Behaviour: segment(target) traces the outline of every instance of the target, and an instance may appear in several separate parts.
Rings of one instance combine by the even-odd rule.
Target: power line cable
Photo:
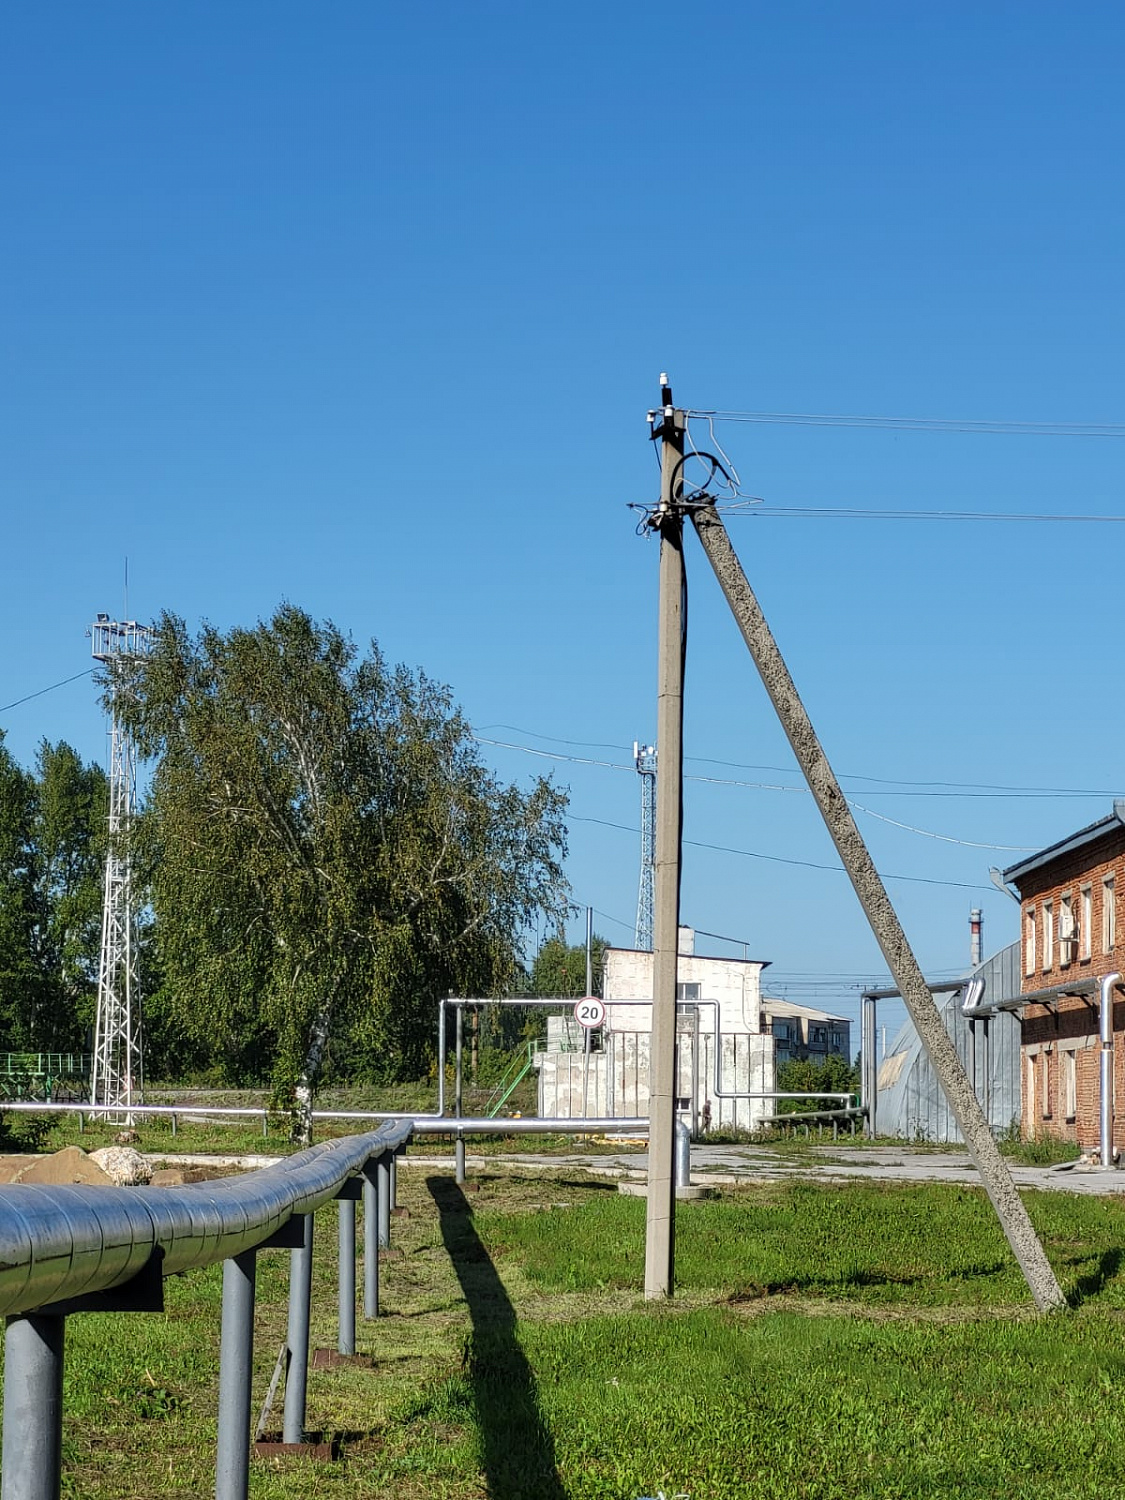
[[[928,510],[896,510],[869,508],[845,508],[782,506],[749,503],[745,505],[732,502],[715,507],[723,512],[750,516],[882,520],[943,521],[982,521],[1030,523],[1037,522],[1060,523],[1115,524],[1125,523],[1125,515],[1117,514],[1098,515],[1090,514],[991,512]]]
[[[920,828],[886,816],[864,806],[849,798],[848,803],[853,809],[890,825],[911,833],[940,841],[962,846],[1005,852],[1035,852],[1035,846],[1008,846],[955,838]]]
[[[1020,421],[931,418],[813,413],[759,412],[706,409],[693,409],[686,412],[688,418],[699,418],[715,422],[793,425],[876,430],[993,435],[1125,439],[1125,424],[1113,423],[1024,422]]]
[[[846,798],[847,803],[856,810],[905,831],[955,845],[1004,852],[1034,852],[1033,846],[1010,846],[958,838],[929,831],[883,815],[865,807],[850,798]],[[631,772],[635,767],[620,763],[575,756],[474,736],[478,742],[501,748],[512,749],[537,757],[600,768]],[[688,773],[683,780],[709,785],[809,795],[807,787],[754,782],[725,778],[699,776]]]
[[[840,780],[869,782],[874,786],[893,787],[899,789],[889,793],[869,792],[865,795],[924,795],[933,789],[953,789],[976,793],[993,793],[1023,796],[1112,797],[1121,793],[1103,788],[1022,787],[1005,784],[979,783],[964,783],[941,780],[916,781],[900,778],[879,777],[858,773],[839,772]],[[481,730],[501,729],[552,742],[582,748],[600,748],[630,753],[630,746],[614,742],[589,742],[556,736],[505,723],[492,723],[481,726]],[[734,762],[722,758],[687,755],[683,758],[694,763],[723,766],[732,769],[791,774],[793,768],[764,764]],[[506,745],[506,741],[486,741],[493,744]]]
[[[94,668],[89,668],[84,671],[57,682],[49,686],[26,695],[0,708],[0,713],[5,713],[10,710],[87,676],[92,675]]]
[[[692,839],[683,839],[684,845],[716,852],[721,852],[768,862],[820,870],[838,874],[845,874],[843,867],[773,855]],[[882,879],[994,893],[996,887],[934,878],[888,873],[882,873]],[[608,820],[567,812],[567,819],[611,828],[638,836],[639,829]]]

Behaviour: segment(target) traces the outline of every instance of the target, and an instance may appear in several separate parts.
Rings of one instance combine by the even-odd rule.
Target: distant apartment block
[[[761,1029],[773,1036],[775,1059],[778,1065],[793,1060],[823,1061],[832,1056],[839,1056],[851,1063],[850,1020],[819,1009],[768,996],[761,1000],[762,1021]]]

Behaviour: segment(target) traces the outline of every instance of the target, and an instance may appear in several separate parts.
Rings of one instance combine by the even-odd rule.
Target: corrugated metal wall
[[[912,1024],[908,1020],[896,1037],[879,1071],[880,1081],[877,1109],[877,1134],[910,1140],[961,1143],[962,1136]],[[1008,1011],[975,1022],[975,1069],[973,1065],[974,1042],[969,1019],[961,1013],[961,993],[936,997],[945,1025],[995,1133],[1005,1132],[1019,1119],[1021,1103],[1020,1076],[1020,1024],[1018,1016]],[[985,983],[981,1005],[1020,994],[1019,951],[1018,941],[985,960],[975,972]]]

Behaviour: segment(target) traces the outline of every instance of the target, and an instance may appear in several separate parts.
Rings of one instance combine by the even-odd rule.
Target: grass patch
[[[676,1215],[676,1284],[686,1289],[715,1291],[739,1300],[783,1294],[913,1307],[1017,1305],[1027,1301],[1027,1290],[985,1195],[979,1189],[936,1184],[894,1186],[862,1183],[828,1186],[796,1181],[735,1190],[718,1202],[681,1206]],[[479,1232],[493,1254],[518,1257],[532,1280],[545,1288],[575,1290],[636,1287],[644,1274],[644,1201],[605,1193],[582,1207],[520,1218],[482,1215]],[[1109,1306],[1125,1307],[1120,1247],[1125,1243],[1125,1206],[1115,1199],[1030,1192],[1024,1197],[1066,1294],[1075,1303],[1097,1295]]]
[[[1016,1138],[1003,1139],[998,1143],[1001,1154],[1014,1163],[1029,1166],[1049,1166],[1077,1160],[1081,1153],[1079,1147],[1074,1143],[1053,1138],[1046,1138],[1038,1140],[1023,1140]]]
[[[250,1494],[256,1500],[357,1496],[379,1500],[630,1500],[662,1490],[700,1500],[1003,1500],[1101,1500],[1118,1493],[1125,1440],[1125,1288],[1120,1268],[1125,1208],[1114,1199],[1029,1193],[1029,1208],[1076,1311],[1037,1319],[983,1194],[966,1187],[778,1184],[741,1188],[677,1211],[677,1301],[665,1307],[641,1301],[644,1204],[578,1172],[483,1174],[477,1192],[459,1190],[447,1175],[403,1165],[398,1185],[411,1217],[393,1223],[399,1257],[382,1264],[382,1317],[359,1325],[359,1346],[373,1364],[309,1371],[308,1426],[345,1436],[342,1462],[253,1461]],[[164,1315],[80,1315],[69,1319],[64,1434],[67,1496],[89,1500],[201,1496],[212,1489],[221,1269],[169,1280]],[[288,1254],[272,1251],[259,1256],[254,1405],[260,1405],[285,1328]],[[335,1345],[335,1206],[316,1216],[313,1345]]]

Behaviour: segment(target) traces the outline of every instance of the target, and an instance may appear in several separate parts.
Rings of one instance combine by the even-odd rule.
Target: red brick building
[[[1110,815],[1005,870],[1003,878],[1018,889],[1021,901],[1022,1133],[1028,1140],[1051,1136],[1075,1142],[1087,1152],[1098,1153],[1101,1142],[1103,992],[1106,996],[1104,1029],[1111,1032],[1108,1078],[1111,1082],[1109,1129],[1114,1151],[1125,1148],[1125,988],[1119,983],[1103,987],[1100,981],[1125,969],[1125,942],[1119,905],[1125,886],[1125,801],[1116,801]]]

